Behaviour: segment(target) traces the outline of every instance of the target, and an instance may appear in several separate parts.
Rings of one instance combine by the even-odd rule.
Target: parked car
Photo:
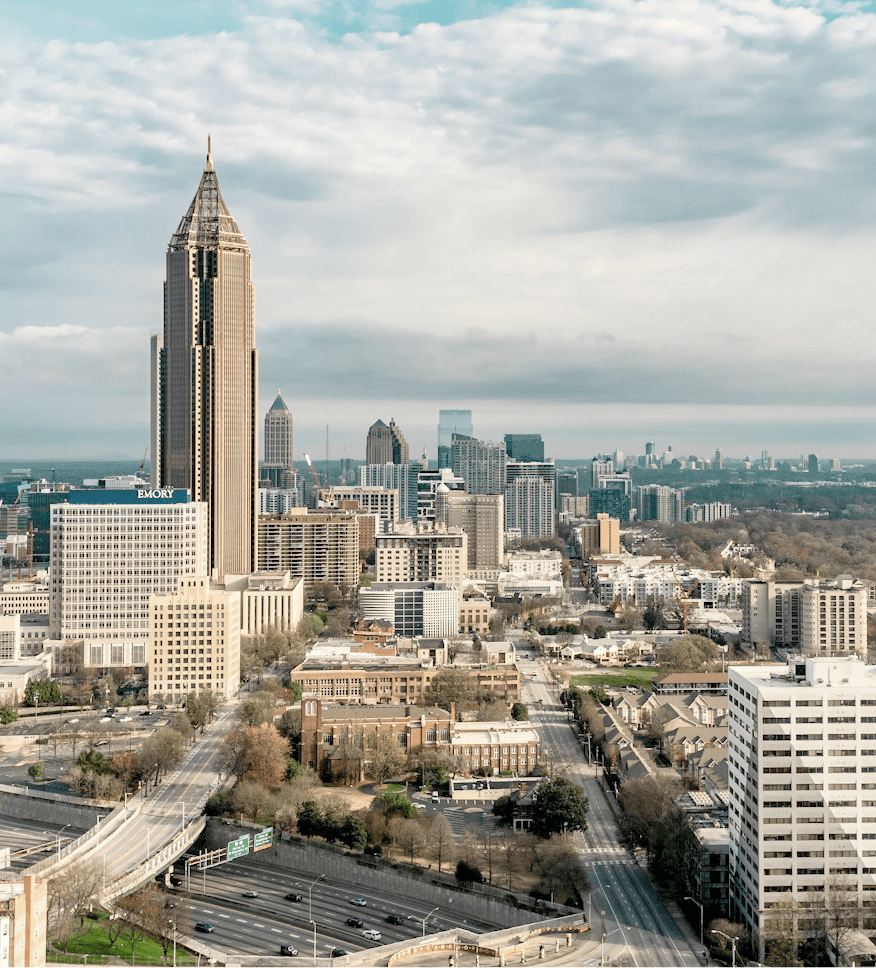
[[[373,929],[367,929],[362,932],[362,937],[367,940],[376,942],[381,940],[381,933]]]
[[[300,902],[303,900],[303,896],[299,893],[292,892],[285,894],[285,899],[289,901],[296,902]]]
[[[356,928],[363,928],[364,924],[362,920],[358,918],[354,917],[350,917],[346,919],[346,925]]]
[[[195,925],[195,930],[202,933],[213,933],[215,929],[211,923],[207,922],[197,922]]]
[[[297,948],[290,944],[280,944],[280,954],[286,956],[297,956],[298,952]]]

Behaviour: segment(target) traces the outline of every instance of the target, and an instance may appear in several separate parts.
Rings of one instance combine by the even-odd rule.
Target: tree
[[[581,906],[581,893],[588,881],[582,866],[581,858],[574,846],[565,841],[540,841],[535,848],[535,865],[539,873],[539,890],[546,896],[554,895],[565,900],[571,906]]]
[[[712,661],[718,656],[717,648],[714,642],[703,636],[690,635],[680,637],[662,645],[656,651],[656,657],[661,666],[672,672],[680,672],[701,671],[707,662]]]
[[[42,762],[37,763],[33,764],[28,768],[28,775],[35,780],[44,778],[44,768]]]
[[[460,860],[457,864],[455,874],[457,881],[462,884],[483,883],[484,879],[480,869],[466,860]]]
[[[368,841],[368,836],[366,826],[364,822],[360,817],[348,816],[342,826],[339,835],[340,842],[349,849],[360,852],[364,849]]]
[[[397,816],[404,818],[410,818],[415,815],[416,811],[410,800],[401,789],[390,789],[372,801],[371,809],[379,811],[388,817]]]
[[[475,692],[472,679],[468,671],[444,665],[433,678],[428,688],[424,694],[424,702],[438,706],[448,711],[455,705],[457,715],[473,707],[475,703]]]
[[[374,746],[366,752],[366,772],[378,783],[384,783],[390,777],[398,775],[404,768],[407,758],[405,751],[390,733],[380,733],[374,743]]]
[[[4,725],[10,724],[18,719],[18,714],[10,705],[5,705],[0,708],[0,722]]]
[[[298,831],[302,836],[309,837],[317,836],[322,834],[324,820],[322,811],[315,801],[310,800],[301,804],[297,814],[297,823]]]
[[[244,779],[237,783],[232,794],[232,806],[235,812],[243,814],[249,817],[254,821],[269,814],[274,803],[273,793],[261,783]]]
[[[276,697],[267,691],[258,691],[249,695],[246,699],[241,701],[236,712],[236,717],[243,726],[256,726],[272,722],[277,703]]]
[[[425,847],[427,842],[426,831],[417,817],[403,819],[399,827],[397,838],[398,845],[408,856],[409,863],[413,865],[415,856],[419,855]]]
[[[48,882],[48,902],[49,914],[73,919],[78,918],[81,928],[85,915],[96,899],[103,878],[103,869],[96,859],[87,857],[67,865]]]
[[[277,788],[284,778],[286,772],[289,749],[288,741],[282,737],[273,725],[264,724],[260,726],[246,727],[243,731],[249,747],[249,752],[246,777],[271,789]]]
[[[533,795],[534,806],[533,817],[533,832],[540,837],[549,838],[553,833],[587,829],[586,818],[588,802],[581,788],[562,777],[540,783]]]
[[[511,714],[512,719],[519,721],[524,721],[528,720],[528,710],[525,704],[521,702],[517,702],[512,705]]]
[[[439,813],[434,816],[430,822],[427,835],[430,856],[436,860],[439,872],[443,871],[443,862],[452,863],[456,849],[456,840],[451,826],[444,814]]]

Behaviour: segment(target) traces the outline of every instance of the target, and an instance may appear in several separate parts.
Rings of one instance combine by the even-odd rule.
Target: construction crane
[[[318,495],[318,502],[321,503],[323,508],[335,507],[335,501],[333,491],[327,481],[324,487],[320,481],[318,475],[311,459],[307,453],[304,453],[304,458],[306,462]]]
[[[144,455],[140,462],[139,468],[139,472],[142,477],[145,472],[145,465],[146,459],[148,452],[148,446],[144,451]]]

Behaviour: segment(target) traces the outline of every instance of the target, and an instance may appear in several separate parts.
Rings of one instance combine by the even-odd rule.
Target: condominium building
[[[467,492],[473,494],[501,494],[505,491],[506,477],[505,469],[507,456],[504,443],[500,444],[490,443],[459,434],[454,434],[451,446],[451,463],[453,472],[464,480]]]
[[[684,492],[679,489],[675,489],[659,485],[646,485],[637,488],[637,503],[639,520],[651,520],[666,523],[678,523],[684,521]]]
[[[436,491],[436,520],[450,529],[461,529],[467,535],[467,565],[469,570],[495,569],[500,567],[504,553],[504,495],[469,494],[461,491],[452,491],[442,483]]]
[[[266,572],[289,572],[292,578],[304,578],[305,595],[310,593],[315,584],[327,582],[337,585],[354,585],[358,583],[360,571],[359,552],[359,526],[356,514],[352,511],[312,512],[300,507],[282,515],[261,515],[258,522],[259,538],[258,570]]]
[[[580,548],[582,558],[592,555],[620,555],[620,520],[603,513],[598,513],[595,520],[583,522],[578,529]]]
[[[710,522],[732,518],[734,511],[733,507],[730,503],[713,502],[704,504],[688,504],[685,509],[685,520],[690,523]]]
[[[225,699],[232,699],[240,685],[240,598],[238,594],[211,586],[207,577],[182,578],[175,593],[152,595],[149,602],[149,667],[148,690],[150,696],[177,701],[193,691],[213,692]]]
[[[729,788],[731,919],[743,922],[759,943],[761,962],[772,937],[794,933],[798,942],[823,928],[823,911],[839,906],[846,941],[858,930],[872,934],[876,926],[876,669],[855,657],[790,659],[786,665],[731,666],[729,670]],[[836,963],[851,964],[855,954],[845,951]]]
[[[447,529],[444,525],[426,526],[400,525],[394,533],[376,536],[375,581],[380,582],[410,582],[437,581],[456,588],[460,588],[468,570],[467,534],[459,529]]]
[[[158,487],[190,489],[194,501],[208,503],[210,522],[209,544],[210,566],[219,576],[247,574],[254,570],[257,510],[257,439],[255,409],[258,393],[251,252],[220,192],[208,143],[206,164],[194,198],[167,247],[163,337],[153,340],[153,445],[159,448],[152,456]]]
[[[384,530],[391,530],[393,525],[400,519],[399,504],[399,494],[397,490],[381,486],[355,486],[335,485],[332,489],[335,499],[342,508],[342,502],[351,502],[362,511],[368,514],[374,515],[381,521]]]
[[[418,478],[422,469],[419,463],[406,463],[402,464],[384,463],[382,464],[366,464],[359,467],[359,482],[361,487],[376,487],[394,490],[398,493],[398,517],[403,520],[417,520],[418,494]]]
[[[148,489],[97,492],[70,491],[67,503],[52,506],[51,526],[51,591],[49,613],[54,637],[83,643],[83,663],[90,668],[145,666],[149,632],[149,596],[175,591],[181,578],[208,575],[209,516],[205,503],[190,501],[188,490]],[[108,503],[87,503],[102,499]]]
[[[260,487],[258,492],[259,514],[282,514],[286,513],[294,508],[303,507],[304,504],[297,472],[292,471],[289,475],[293,482],[291,487]]]
[[[519,533],[522,538],[548,537],[555,534],[556,527],[555,492],[555,467],[553,462],[528,462],[508,461],[506,465],[505,506],[505,530]]]
[[[240,590],[241,606],[241,634],[252,636],[261,634],[269,629],[294,630],[302,620],[304,608],[304,580],[300,577],[294,578],[287,571],[278,573],[259,572],[242,578],[245,584]]]
[[[435,510],[436,498],[439,487],[443,486],[452,491],[465,491],[465,481],[460,476],[456,475],[449,468],[443,467],[437,470],[420,470],[417,479],[417,513],[413,520],[420,524],[428,524],[436,521]]]
[[[358,596],[359,612],[363,619],[391,622],[396,636],[409,637],[443,638],[456,635],[458,630],[460,593],[458,589],[439,582],[374,582],[369,586],[360,588]]]
[[[863,582],[844,575],[832,582],[813,579],[789,581],[748,580],[743,583],[742,598],[743,626],[741,640],[761,650],[773,644],[799,650],[805,655],[853,655],[866,656],[867,644],[866,611],[867,589]]]

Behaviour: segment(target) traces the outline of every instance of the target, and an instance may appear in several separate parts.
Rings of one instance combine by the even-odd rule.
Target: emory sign
[[[160,498],[169,499],[173,497],[173,489],[138,489],[137,494],[138,499],[147,499]]]

